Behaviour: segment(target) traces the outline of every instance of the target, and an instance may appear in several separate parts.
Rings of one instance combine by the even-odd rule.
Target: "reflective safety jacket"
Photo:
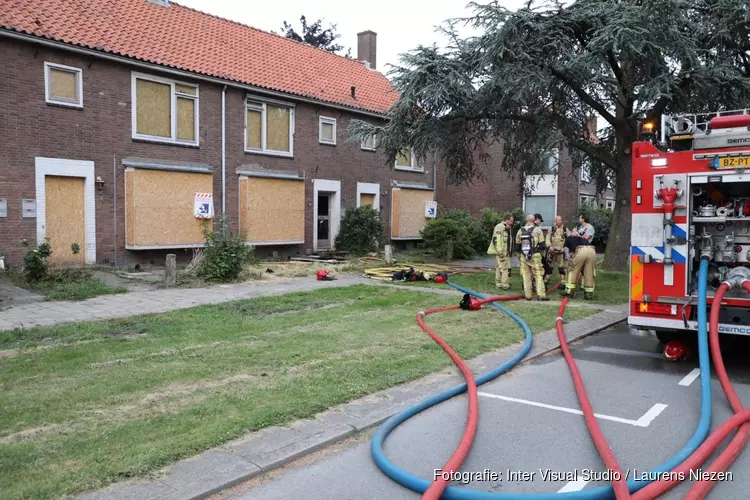
[[[533,224],[527,224],[518,231],[515,238],[516,250],[522,253],[525,257],[529,258],[536,253],[540,253],[545,250],[546,246],[545,237],[543,232],[540,228]]]
[[[495,226],[491,243],[488,249],[487,254],[491,255],[510,256],[512,252],[511,237],[511,228],[506,226],[506,225],[503,221]]]
[[[548,233],[547,242],[550,249],[562,252],[565,245],[565,241],[567,233],[569,232],[569,228],[565,226],[559,227],[554,224]]]

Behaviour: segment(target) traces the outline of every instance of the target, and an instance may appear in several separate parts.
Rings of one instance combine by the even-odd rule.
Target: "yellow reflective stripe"
[[[638,256],[632,256],[631,263],[631,300],[637,301],[641,299],[643,295],[644,264],[638,260]]]

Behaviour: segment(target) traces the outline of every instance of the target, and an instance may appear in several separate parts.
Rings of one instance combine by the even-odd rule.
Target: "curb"
[[[378,426],[395,413],[425,398],[427,394],[456,386],[458,371],[452,367],[410,382],[384,390],[338,406],[317,415],[313,419],[298,420],[285,427],[276,426],[263,429],[206,451],[197,456],[182,460],[159,472],[154,480],[116,483],[104,489],[77,495],[77,499],[94,500],[107,499],[122,500],[136,498],[143,500],[198,500],[228,489],[348,438]],[[628,314],[623,310],[605,309],[598,313],[566,325],[566,337],[568,345],[625,321]],[[527,363],[560,349],[555,328],[535,334],[531,351],[518,365]],[[493,352],[487,353],[467,361],[473,372],[480,371],[501,364],[523,344],[517,343]]]

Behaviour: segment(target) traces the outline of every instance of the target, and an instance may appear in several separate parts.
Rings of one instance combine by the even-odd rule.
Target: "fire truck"
[[[660,130],[655,131],[653,125],[643,124],[643,136],[632,146],[632,219],[630,265],[630,281],[631,291],[628,324],[635,329],[654,331],[659,340],[668,344],[681,341],[685,334],[697,331],[698,268],[702,254],[709,257],[708,300],[710,301],[729,270],[739,266],[745,267],[750,278],[750,109],[707,114],[687,114],[662,117]],[[721,309],[719,333],[750,336],[750,296],[739,287],[733,287],[726,295]]]

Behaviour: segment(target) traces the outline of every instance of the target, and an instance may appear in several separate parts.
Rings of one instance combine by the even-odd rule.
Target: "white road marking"
[[[678,385],[683,386],[690,386],[700,375],[700,368],[694,368],[691,372],[679,381]]]
[[[637,420],[637,426],[644,427],[648,427],[652,421],[662,413],[668,406],[664,404],[657,403],[642,416]]]
[[[664,359],[663,354],[648,352],[615,348],[602,347],[596,346],[593,346],[582,349],[584,351],[589,351],[613,354],[621,355],[625,355],[646,357],[650,357],[658,359]]]
[[[586,485],[589,481],[582,479],[578,479],[567,483],[556,493],[561,493],[574,492],[582,490]]]
[[[639,427],[648,427],[653,420],[666,409],[667,405],[661,404],[655,404],[652,408],[647,411],[644,415],[637,420],[628,419],[595,413],[594,416],[600,419],[613,421]],[[490,398],[497,399],[539,407],[579,415],[583,415],[582,411],[578,409],[569,408],[557,406],[521,399],[483,392],[478,392],[478,395]]]

